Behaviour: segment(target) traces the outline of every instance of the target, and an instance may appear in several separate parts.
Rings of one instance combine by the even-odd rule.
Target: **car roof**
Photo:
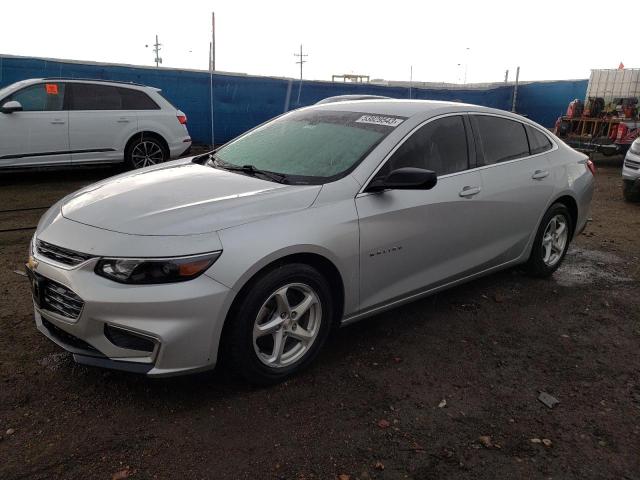
[[[113,80],[104,79],[86,78],[58,77],[45,77],[43,78],[35,78],[25,79],[15,83],[27,86],[26,85],[36,84],[42,82],[63,82],[68,83],[70,82],[102,84],[125,87],[130,87],[136,89],[150,89],[154,91],[161,91],[160,89],[142,84],[133,82]]]
[[[358,100],[377,99],[387,99],[391,97],[378,95],[366,94],[348,94],[346,95],[340,95],[327,97],[315,103],[318,105],[328,103],[337,102]]]
[[[410,118],[416,116],[425,117],[425,118],[446,113],[465,112],[474,112],[495,114],[512,118],[519,121],[531,122],[519,115],[506,111],[477,105],[455,102],[428,100],[378,99],[367,100],[348,101],[315,105],[306,108],[340,111],[360,112],[381,115],[399,116]]]

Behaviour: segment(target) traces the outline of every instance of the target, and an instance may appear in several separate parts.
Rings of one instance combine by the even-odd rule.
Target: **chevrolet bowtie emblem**
[[[35,270],[36,270],[39,264],[39,262],[32,256],[30,256],[28,260],[27,265],[30,269]]]

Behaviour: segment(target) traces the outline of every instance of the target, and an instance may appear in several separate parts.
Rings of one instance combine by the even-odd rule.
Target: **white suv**
[[[0,168],[12,167],[60,166],[82,164],[126,162],[130,168],[138,168],[159,163],[184,154],[191,147],[191,139],[186,127],[186,115],[166,100],[156,88],[136,84],[112,81],[46,78],[21,81],[0,90]]]
[[[626,201],[633,202],[640,202],[640,138],[637,138],[631,145],[624,159],[622,174],[623,180],[623,194]]]

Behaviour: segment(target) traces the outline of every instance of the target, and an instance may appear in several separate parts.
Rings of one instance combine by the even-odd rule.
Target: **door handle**
[[[459,193],[460,198],[461,197],[471,197],[477,194],[482,190],[479,186],[465,186]]]
[[[532,178],[532,179],[539,180],[541,180],[545,178],[549,175],[549,171],[545,170],[537,170],[533,173]]]
[[[130,120],[125,118],[121,118],[117,120],[117,123],[130,123]]]
[[[50,122],[52,124],[58,124],[62,125],[66,123],[64,120],[60,119],[55,119]]]

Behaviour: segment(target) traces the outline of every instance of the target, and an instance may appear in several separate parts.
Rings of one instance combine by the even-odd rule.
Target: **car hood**
[[[179,161],[114,177],[86,187],[72,195],[62,204],[61,211],[65,218],[88,225],[116,232],[137,235],[193,235],[211,232],[260,219],[272,215],[281,214],[306,208],[312,204],[321,189],[320,185],[304,186],[285,185],[245,175],[213,168],[190,162]]]

